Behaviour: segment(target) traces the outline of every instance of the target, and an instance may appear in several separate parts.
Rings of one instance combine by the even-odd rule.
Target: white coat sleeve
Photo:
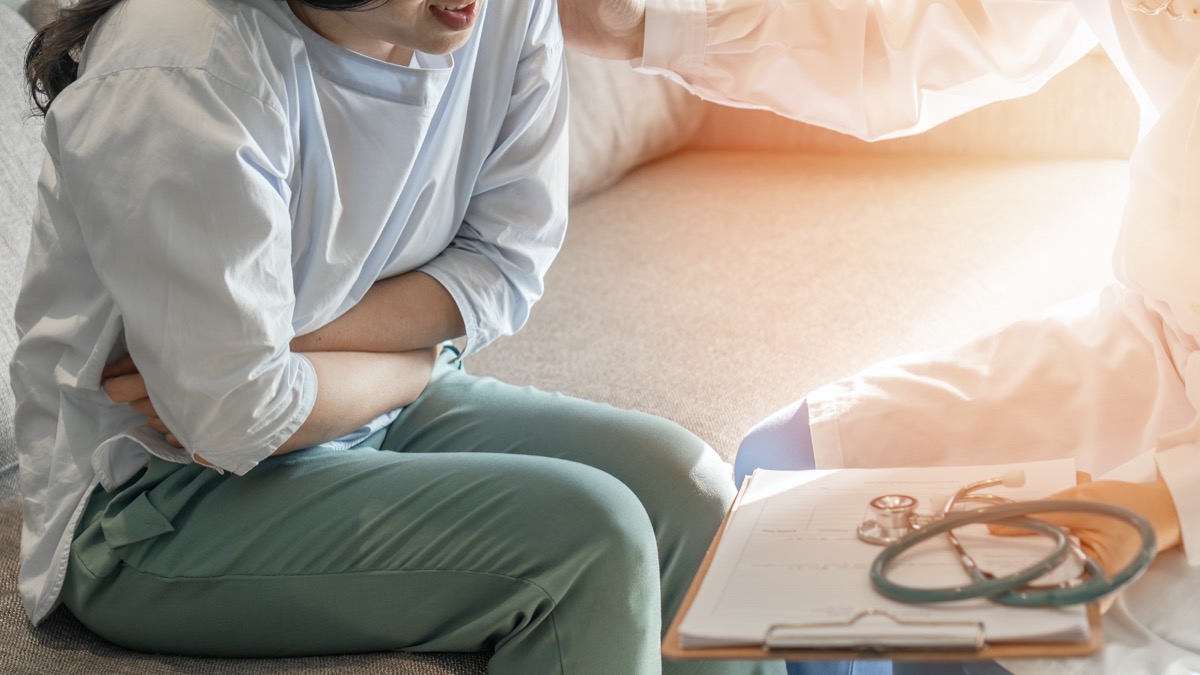
[[[1093,48],[1097,41],[1068,1],[1043,0],[648,0],[642,69],[665,74],[702,97],[722,104],[763,109],[869,140],[918,133],[989,102],[1027,95]]]
[[[476,351],[501,336],[513,334],[526,323],[532,306],[542,296],[545,274],[562,244],[567,223],[567,92],[562,40],[555,2],[538,2],[519,61],[495,144],[480,171],[461,227],[447,249],[420,269],[438,280],[454,297],[466,325],[467,344],[464,354]]]
[[[1200,179],[1200,63],[1194,64],[1172,102],[1168,105],[1132,156],[1130,190],[1115,260],[1118,276],[1145,294],[1168,302],[1183,333],[1193,336],[1200,334],[1200,265],[1196,265],[1196,253],[1200,248],[1200,193],[1194,187]],[[1189,428],[1161,439],[1156,457],[1158,471],[1170,491],[1180,521],[1183,547],[1190,565],[1200,565],[1200,445],[1200,418]],[[1190,404],[1200,411],[1200,353],[1193,353],[1178,366]]]
[[[1200,248],[1200,158],[1200,62],[1195,61],[1193,47],[1172,41],[1169,34],[1152,35],[1160,55],[1172,57],[1168,62],[1191,63],[1190,70],[1183,72],[1173,97],[1158,111],[1159,116],[1131,156],[1130,187],[1113,264],[1119,279],[1144,295],[1169,305],[1172,320],[1164,329],[1187,343],[1200,335],[1200,267],[1195,259]],[[1200,417],[1186,429],[1159,439],[1156,460],[1159,474],[1169,488],[1180,521],[1184,551],[1190,565],[1200,565],[1200,440]],[[1193,351],[1175,364],[1192,407],[1200,411],[1200,353]],[[1159,29],[1170,31],[1169,21]]]
[[[1187,334],[1200,335],[1200,266],[1196,262],[1196,252],[1200,250],[1200,181],[1200,62],[1195,62],[1181,82],[1172,100],[1160,110],[1158,119],[1135,149],[1130,162],[1130,187],[1114,262],[1116,273],[1121,280],[1145,294],[1168,302]],[[1188,382],[1196,393],[1188,396],[1200,410],[1200,383]]]
[[[135,68],[75,83],[56,100],[46,119],[47,146],[56,160],[77,215],[83,240],[98,277],[122,316],[126,345],[146,383],[155,410],[191,455],[238,474],[245,473],[291,436],[307,417],[316,395],[316,376],[308,360],[289,351],[294,300],[291,266],[291,220],[285,195],[291,155],[289,134],[282,115],[256,98],[197,68]]]

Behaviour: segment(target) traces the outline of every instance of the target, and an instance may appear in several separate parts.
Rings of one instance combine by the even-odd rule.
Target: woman
[[[1130,190],[1114,261],[1119,284],[1073,308],[1021,322],[966,346],[894,360],[810,393],[761,422],[744,438],[735,467],[740,474],[759,466],[818,467],[987,463],[1074,456],[1080,468],[1103,478],[1062,495],[1117,502],[1141,511],[1156,527],[1160,553],[1146,577],[1123,593],[1104,621],[1106,649],[1088,661],[1004,663],[1015,672],[1158,673],[1200,671],[1200,491],[1200,305],[1200,4],[1192,0],[990,0],[875,2],[759,0],[661,2],[640,0],[563,1],[564,29],[571,45],[605,55],[638,59],[645,69],[664,72],[706,98],[735,105],[759,107],[868,139],[917,133],[988,102],[1028,94],[1100,44],[1120,70],[1141,106],[1143,133],[1132,159]],[[1058,516],[1109,569],[1122,564],[1137,543],[1109,519]]]
[[[563,238],[566,213],[566,102],[561,40],[554,3],[398,0],[85,0],[37,35],[28,58],[29,81],[45,113],[48,159],[40,183],[40,213],[16,315],[21,338],[13,363],[24,514],[20,590],[32,621],[41,621],[60,601],[96,633],[131,649],[198,655],[269,656],[380,650],[496,650],[489,669],[496,673],[652,673],[677,670],[658,657],[662,617],[671,617],[733,493],[726,466],[697,438],[664,420],[466,375],[443,341],[465,335],[467,353],[519,328],[542,290],[542,279]],[[703,672],[750,672],[768,667],[712,663]]]

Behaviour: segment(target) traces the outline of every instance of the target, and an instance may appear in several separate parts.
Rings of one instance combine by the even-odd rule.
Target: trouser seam
[[[236,573],[205,575],[190,575],[170,576],[144,569],[123,560],[124,565],[137,573],[169,581],[177,580],[192,581],[231,579],[270,579],[274,578],[385,574],[435,572],[480,574],[481,575],[498,577],[529,584],[545,594],[551,600],[557,604],[557,599],[546,589],[535,581],[525,577],[495,572],[469,569],[441,568],[354,570],[338,571],[300,572],[271,574]]]

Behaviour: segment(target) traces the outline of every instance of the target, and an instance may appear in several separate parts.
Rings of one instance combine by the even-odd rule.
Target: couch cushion
[[[14,403],[12,389],[8,386],[7,369],[16,341],[12,316],[30,239],[30,225],[35,203],[36,176],[41,163],[40,118],[32,116],[21,67],[24,52],[34,31],[11,7],[0,6],[0,174],[0,318],[0,362],[4,367],[4,385],[0,387],[0,499],[14,493],[16,482],[16,452],[13,425]]]
[[[761,418],[819,386],[885,358],[959,342],[1113,281],[1111,258],[1127,182],[1128,162],[1116,160],[1025,160],[877,155],[823,155],[751,152],[694,152],[685,150],[636,170],[617,185],[573,208],[565,246],[547,276],[545,294],[522,331],[467,358],[467,371],[663,416],[693,430],[727,459],[732,458],[744,433]]]
[[[669,153],[687,143],[701,126],[706,108],[703,102],[679,86],[662,77],[636,72],[624,62],[607,61],[570,52],[566,56],[570,90],[570,192],[573,203],[611,185],[635,167]]]

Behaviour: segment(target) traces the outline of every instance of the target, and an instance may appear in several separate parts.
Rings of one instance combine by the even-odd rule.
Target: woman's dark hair
[[[106,12],[122,0],[80,0],[74,4],[60,9],[55,19],[36,33],[27,52],[25,60],[25,75],[33,101],[42,114],[46,113],[54,100],[78,75],[78,60],[84,45],[93,28]],[[320,9],[337,11],[358,9],[376,2],[378,0],[298,0],[304,4]]]

